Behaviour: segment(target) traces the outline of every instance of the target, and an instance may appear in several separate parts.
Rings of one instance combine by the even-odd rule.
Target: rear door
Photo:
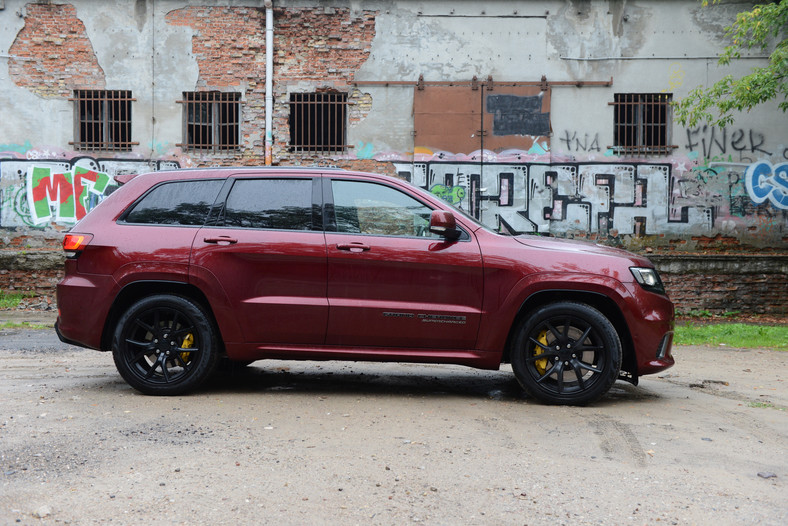
[[[449,242],[428,232],[431,207],[397,186],[355,179],[326,179],[326,241],[328,260],[328,282],[329,320],[326,344],[346,346],[427,348],[432,349],[473,349],[477,337],[482,301],[482,265],[479,247],[473,235],[466,232],[460,240]]]
[[[232,180],[224,205],[212,220],[214,224],[201,229],[194,242],[192,258],[194,278],[212,284],[226,296],[231,315],[238,320],[247,343],[320,344],[324,343],[328,314],[326,291],[327,260],[320,208],[322,199],[319,178],[291,176],[271,177],[245,177]]]

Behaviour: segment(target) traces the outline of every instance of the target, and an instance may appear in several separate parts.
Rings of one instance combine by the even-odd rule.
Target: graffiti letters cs
[[[769,200],[775,208],[784,209],[788,209],[788,163],[784,163],[773,166],[770,162],[762,161],[748,166],[745,176],[745,182],[748,193],[750,197],[754,202],[759,204]]]

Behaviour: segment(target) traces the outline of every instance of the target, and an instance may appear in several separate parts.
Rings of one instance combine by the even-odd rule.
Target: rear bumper
[[[55,323],[54,327],[58,337],[61,342],[71,345],[82,347],[88,347],[83,344],[74,340],[72,340],[64,336],[60,330],[59,325],[60,320],[58,319]]]
[[[78,274],[68,275],[57,285],[57,301],[59,314],[56,324],[56,330],[59,338],[65,343],[93,349],[100,349],[103,329],[113,300],[117,294],[118,288],[117,284],[111,276]]]

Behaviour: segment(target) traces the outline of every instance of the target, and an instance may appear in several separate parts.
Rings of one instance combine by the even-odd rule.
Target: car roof
[[[121,174],[115,176],[115,180],[122,185],[127,183],[133,179],[141,178],[148,179],[153,178],[158,181],[186,179],[225,178],[235,175],[246,175],[257,174],[289,176],[307,175],[314,176],[329,172],[365,176],[375,176],[385,178],[391,178],[391,176],[357,171],[346,170],[336,167],[320,167],[312,166],[308,167],[292,166],[265,166],[257,167],[245,166],[243,167],[207,167],[175,169],[136,174]]]

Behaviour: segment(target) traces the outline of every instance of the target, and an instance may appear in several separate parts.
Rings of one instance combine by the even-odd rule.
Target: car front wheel
[[[207,379],[217,365],[219,348],[215,331],[209,317],[199,305],[184,297],[172,295],[156,295],[139,300],[126,310],[117,323],[112,346],[113,357],[119,373],[130,385],[144,394],[157,395],[170,395],[181,394],[194,389]]]
[[[540,307],[523,319],[516,331],[510,355],[513,370],[518,381],[528,394],[545,403],[552,404],[584,405],[596,401],[608,391],[619,375],[622,356],[621,344],[616,330],[607,318],[598,310],[586,304],[571,302],[559,302]]]

